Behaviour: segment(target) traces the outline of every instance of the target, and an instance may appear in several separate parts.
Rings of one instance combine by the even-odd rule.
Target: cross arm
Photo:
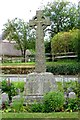
[[[49,18],[45,18],[45,25],[48,26],[52,23],[51,22]]]
[[[29,20],[29,26],[33,28],[36,26],[35,21],[33,20]]]
[[[44,23],[42,25],[44,31],[46,28],[46,27],[51,25],[51,22],[49,18],[45,18],[42,23]]]

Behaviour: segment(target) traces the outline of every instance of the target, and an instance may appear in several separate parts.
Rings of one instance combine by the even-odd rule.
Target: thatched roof
[[[1,55],[6,56],[22,56],[21,53],[21,51],[16,49],[14,46],[17,44],[14,42],[10,42],[7,40],[0,40],[0,56],[3,56]],[[28,50],[26,50],[26,55],[30,55],[32,53]]]

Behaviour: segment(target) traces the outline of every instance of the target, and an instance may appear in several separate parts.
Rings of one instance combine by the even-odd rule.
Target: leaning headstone
[[[33,28],[36,29],[36,51],[35,66],[35,72],[33,73],[28,74],[26,78],[26,81],[25,92],[24,92],[26,96],[26,99],[32,101],[37,100],[37,101],[41,99],[45,93],[50,92],[48,91],[52,91],[56,89],[56,84],[54,76],[52,73],[46,72],[45,54],[44,41],[44,31],[46,28],[46,27],[50,25],[50,20],[44,17],[43,12],[39,10],[39,11],[36,12],[36,16],[33,18],[34,19],[29,21],[29,25]]]

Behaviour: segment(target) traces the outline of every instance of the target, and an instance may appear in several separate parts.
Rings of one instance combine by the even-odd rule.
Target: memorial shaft
[[[36,56],[35,63],[36,61],[35,67],[35,71],[38,72],[46,72],[46,67],[45,62],[46,64],[45,60],[46,62],[45,57],[45,53],[44,40],[44,33],[41,23],[38,23],[38,25],[36,31]]]
[[[37,10],[36,15],[33,19],[34,20],[30,20],[29,25],[30,23],[30,26],[36,29],[36,52],[35,65],[35,70],[37,73],[46,72],[46,65],[45,54],[44,39],[44,30],[49,24],[50,26],[50,21],[46,19],[45,18],[42,13],[42,11],[38,11]],[[36,25],[36,28],[35,27]]]

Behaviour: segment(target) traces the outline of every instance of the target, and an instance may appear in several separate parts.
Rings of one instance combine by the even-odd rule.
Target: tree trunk
[[[24,50],[23,53],[23,61],[21,62],[26,62],[26,50]]]
[[[22,58],[22,62],[26,62],[26,50],[21,50]]]

